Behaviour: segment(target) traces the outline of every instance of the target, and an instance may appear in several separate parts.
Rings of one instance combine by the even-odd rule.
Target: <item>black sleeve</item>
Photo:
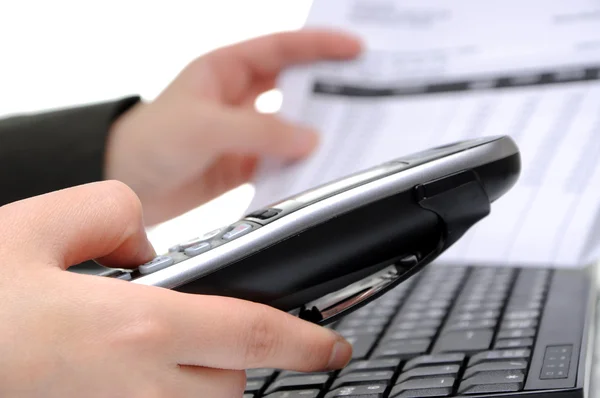
[[[104,155],[108,132],[113,122],[122,114],[139,101],[139,97],[129,97],[110,102],[99,103],[29,115],[19,115],[0,120],[0,206],[18,200],[52,191],[103,179]]]

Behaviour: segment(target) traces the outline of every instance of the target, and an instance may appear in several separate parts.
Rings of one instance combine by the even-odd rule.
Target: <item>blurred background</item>
[[[218,47],[273,32],[300,28],[307,17],[312,0],[283,1],[279,0],[221,0],[217,1],[195,0],[144,1],[140,0],[107,0],[94,2],[69,0],[22,0],[0,2],[0,117],[17,113],[32,112],[77,104],[107,100],[129,95],[140,95],[147,100],[155,98],[186,65],[195,58]],[[157,250],[166,250],[170,245],[236,220],[245,210],[253,194],[252,187],[246,185],[178,218],[150,229],[150,237]],[[259,98],[258,109],[265,112],[276,112],[282,100],[276,91]]]

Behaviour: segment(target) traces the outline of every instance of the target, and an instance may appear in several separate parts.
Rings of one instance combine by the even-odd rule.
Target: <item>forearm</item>
[[[0,121],[0,205],[40,194],[90,182],[99,181],[104,178],[105,149],[111,125],[118,117],[140,100],[136,96],[110,102],[100,103],[36,114],[14,116]]]

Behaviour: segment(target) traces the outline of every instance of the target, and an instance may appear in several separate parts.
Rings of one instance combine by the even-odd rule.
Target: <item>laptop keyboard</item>
[[[542,312],[552,271],[543,269],[483,268],[430,266],[425,270],[373,302],[344,318],[331,326],[345,337],[354,346],[353,361],[340,371],[325,373],[303,373],[270,369],[252,369],[247,371],[247,384],[244,398],[315,398],[358,397],[367,398],[428,397],[517,392],[523,389],[538,329],[539,316]],[[560,358],[566,358],[557,347],[555,368],[548,372],[549,377],[561,377],[562,368],[569,365],[560,362]]]

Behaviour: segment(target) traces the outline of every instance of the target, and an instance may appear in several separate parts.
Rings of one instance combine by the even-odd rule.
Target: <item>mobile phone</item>
[[[490,213],[492,203],[510,190],[519,177],[521,165],[518,147],[509,136],[480,138],[449,144],[399,158],[303,192],[246,215],[237,222],[182,243],[133,270],[112,270],[103,276],[128,280],[132,283],[155,286],[188,293],[228,296],[266,304],[319,324],[328,324],[372,301],[410,277],[429,264],[459,239],[474,225]]]

